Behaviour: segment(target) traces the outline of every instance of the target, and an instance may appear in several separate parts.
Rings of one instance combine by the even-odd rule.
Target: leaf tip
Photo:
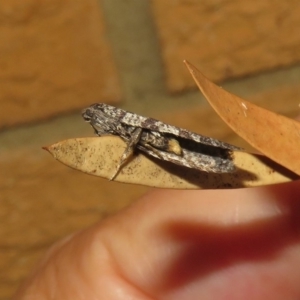
[[[188,70],[196,82],[197,83],[196,77],[199,72],[196,68],[196,67],[192,65],[189,61],[185,60],[183,61]]]
[[[190,63],[190,62],[185,59],[184,58],[183,62],[190,71],[191,64]]]
[[[44,151],[45,150],[50,153],[50,146],[43,146],[41,147]]]

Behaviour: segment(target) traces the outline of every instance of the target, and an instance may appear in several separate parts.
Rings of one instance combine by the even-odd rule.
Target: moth
[[[235,167],[232,158],[232,151],[241,149],[234,146],[215,139],[198,134],[181,128],[166,124],[156,119],[145,117],[102,103],[96,103],[83,110],[82,113],[83,119],[91,125],[98,136],[111,135],[119,136],[126,142],[127,146],[122,156],[115,172],[111,179],[112,181],[124,165],[137,150],[158,159],[201,171],[219,173],[230,173],[235,171]]]

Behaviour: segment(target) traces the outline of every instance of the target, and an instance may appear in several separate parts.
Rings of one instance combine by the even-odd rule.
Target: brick
[[[120,87],[109,41],[107,40],[101,8],[97,0],[81,0],[77,1],[63,0],[39,1],[26,0],[22,1],[5,1],[0,4],[0,37],[1,41],[0,48],[0,127],[39,120],[65,112],[83,107],[96,101],[116,102],[120,97]]]
[[[222,0],[212,1],[180,0],[176,1],[170,0],[153,0],[153,12],[159,38],[166,75],[167,85],[171,92],[176,92],[195,86],[182,62],[183,59],[187,59],[195,65],[212,80],[221,81],[230,78],[243,76],[258,72],[293,64],[300,61],[300,51],[299,53],[300,36],[297,29],[300,25],[300,2],[295,0],[281,1],[263,0],[245,1],[230,1]]]

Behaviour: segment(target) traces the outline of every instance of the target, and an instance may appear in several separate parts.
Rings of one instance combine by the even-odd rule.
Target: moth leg
[[[131,137],[130,138],[127,143],[127,146],[121,157],[120,161],[114,174],[110,179],[110,180],[114,180],[117,175],[121,169],[123,165],[127,162],[129,157],[133,154],[135,148],[140,139],[142,132],[142,128],[136,128],[132,133]]]

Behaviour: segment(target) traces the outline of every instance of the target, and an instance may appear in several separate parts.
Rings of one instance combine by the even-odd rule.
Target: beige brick
[[[176,1],[170,0],[153,0],[153,7],[154,17],[160,42],[167,80],[167,84],[170,91],[179,91],[195,85],[182,63],[182,59],[187,59],[195,65],[212,80],[219,81],[229,78],[242,76],[270,69],[293,64],[300,61],[300,37],[298,29],[300,25],[300,2],[296,0],[279,1],[265,0],[243,1],[234,0],[230,1],[222,0],[213,1],[209,0],[200,1],[192,0],[180,0]]]
[[[118,78],[109,43],[106,36],[101,9],[98,0],[51,0],[45,1],[24,0],[20,1],[2,1],[0,7],[0,127],[13,125],[18,123],[38,120],[64,112],[80,108],[97,101],[116,102],[120,97],[120,89]]]

